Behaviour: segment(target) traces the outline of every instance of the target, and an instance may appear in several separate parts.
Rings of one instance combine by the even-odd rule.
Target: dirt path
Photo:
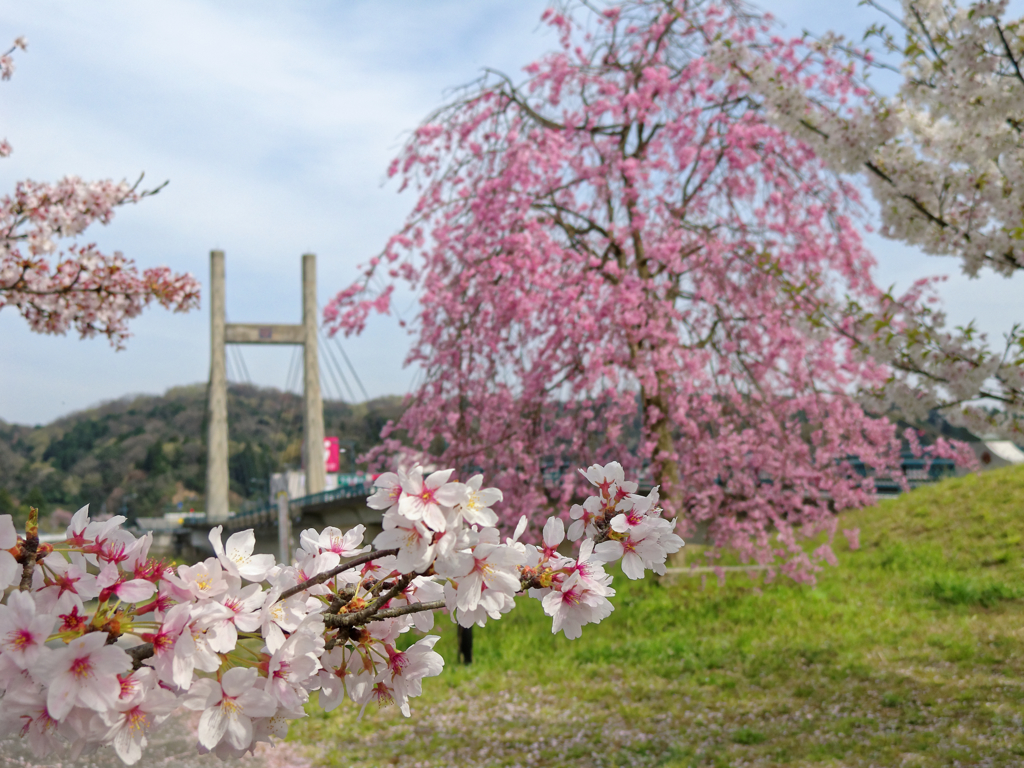
[[[213,755],[199,755],[196,750],[195,725],[199,719],[190,713],[173,716],[149,737],[149,744],[137,766],[148,768],[202,768],[228,765]],[[0,739],[0,768],[15,766],[19,768],[123,768],[124,764],[111,747],[103,748],[93,754],[70,760],[65,752],[59,752],[42,759],[33,756],[25,740],[15,737]],[[310,768],[310,762],[299,747],[292,743],[283,743],[274,748],[261,744],[257,749],[255,756],[245,758],[246,768]]]

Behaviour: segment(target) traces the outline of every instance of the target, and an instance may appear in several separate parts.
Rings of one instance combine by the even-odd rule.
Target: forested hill
[[[182,501],[185,508],[202,506],[206,460],[206,384],[173,388],[162,396],[130,396],[58,419],[49,425],[33,427],[0,422],[0,513],[26,514],[29,504],[48,511],[60,506],[72,510],[88,502],[95,509],[141,516],[158,515]],[[302,397],[269,388],[231,384],[228,395],[231,493],[233,503],[266,496],[268,474],[301,465]],[[333,401],[324,402],[325,434],[339,437],[360,453],[378,442],[381,426],[402,413],[402,397],[383,397],[356,405]],[[342,459],[342,471],[352,470]]]

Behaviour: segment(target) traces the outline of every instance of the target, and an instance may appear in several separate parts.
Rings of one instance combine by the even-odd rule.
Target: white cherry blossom
[[[373,509],[392,511],[397,511],[399,500],[402,494],[402,485],[399,476],[393,472],[384,472],[375,479],[373,485],[377,489],[367,500],[367,506]]]
[[[552,634],[562,630],[566,638],[575,639],[581,636],[583,624],[596,623],[607,617],[613,610],[612,604],[607,600],[607,596],[614,595],[614,591],[607,587],[603,594],[589,587],[578,573],[573,573],[559,588],[551,590],[542,600],[545,613],[553,618]]]
[[[478,474],[471,477],[466,484],[467,498],[458,506],[467,524],[487,527],[497,526],[498,517],[490,507],[504,498],[502,492],[496,488],[482,488],[483,476]]]
[[[111,708],[100,713],[103,723],[107,728],[103,738],[112,744],[118,756],[125,764],[132,765],[139,761],[146,746],[149,731],[164,722],[178,705],[178,698],[171,692],[155,685],[155,681],[148,681],[118,699]]]
[[[219,682],[208,678],[200,679],[193,684],[182,704],[188,708],[202,711],[198,730],[199,744],[212,751],[223,740],[233,749],[246,750],[251,744],[253,735],[252,718],[271,717],[276,713],[277,706],[270,695],[256,687],[259,677],[256,669],[236,667],[226,671]]]
[[[424,479],[422,467],[415,467],[407,474],[400,474],[402,494],[399,500],[398,511],[405,519],[412,521],[422,521],[434,531],[443,532],[446,526],[446,516],[442,507],[451,508],[466,501],[467,495],[466,485],[448,481],[455,470],[446,470],[433,472]]]
[[[43,613],[37,613],[37,605],[30,593],[17,591],[12,593],[5,604],[0,605],[0,651],[21,669],[26,669],[39,660],[41,656],[50,652],[45,644],[54,626],[55,616]]]
[[[224,545],[221,541],[223,526],[218,525],[211,529],[209,536],[218,560],[226,571],[233,576],[238,576],[252,582],[263,582],[275,564],[275,557],[270,554],[253,554],[255,546],[255,533],[251,530],[239,531],[230,536]]]
[[[398,513],[390,513],[383,518],[383,531],[374,540],[374,546],[380,549],[398,548],[395,567],[402,572],[420,572],[426,569],[434,557],[434,532],[423,521],[410,519]]]
[[[74,705],[98,711],[109,709],[119,698],[121,687],[117,675],[129,671],[132,667],[131,658],[120,648],[106,644],[107,633],[95,632],[73,639],[65,646],[37,659],[31,670],[33,680],[48,687],[46,706],[51,717],[60,720],[67,716]]]

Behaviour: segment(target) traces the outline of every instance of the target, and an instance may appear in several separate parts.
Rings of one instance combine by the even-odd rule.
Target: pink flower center
[[[91,677],[93,672],[93,666],[89,656],[75,658],[70,667],[71,674],[78,680]]]
[[[286,661],[280,661],[278,668],[274,673],[274,679],[284,679],[289,672],[289,663]]]
[[[406,653],[392,650],[390,646],[385,646],[389,657],[388,662],[388,666],[393,674],[397,675],[401,674],[401,670],[409,664],[409,660]]]
[[[222,700],[220,706],[225,714],[229,717],[233,717],[237,713],[241,711],[242,707],[237,703],[236,698],[238,697],[230,697],[225,695]]]
[[[8,638],[8,643],[13,646],[14,650],[22,651],[34,644],[34,638],[28,630],[22,629],[9,633]]]
[[[407,547],[416,547],[423,537],[419,529],[413,527],[408,529],[405,538],[405,543]]]
[[[376,684],[373,689],[373,696],[379,707],[383,707],[389,705],[393,702],[393,697],[391,691],[383,682]]]
[[[562,593],[562,600],[563,604],[574,605],[579,605],[582,599],[582,591],[575,587],[574,587],[568,591]]]
[[[136,707],[126,712],[126,725],[128,729],[134,732],[144,731],[148,724],[148,715],[138,707]]]

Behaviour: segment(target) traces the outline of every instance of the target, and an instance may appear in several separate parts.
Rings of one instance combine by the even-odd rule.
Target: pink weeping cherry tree
[[[61,251],[56,240],[78,238],[92,223],[108,224],[118,207],[136,202],[160,190],[140,190],[141,177],[134,185],[110,180],[87,182],[72,175],[53,183],[26,180],[17,183],[14,192],[0,197],[0,308],[14,307],[28,322],[33,332],[63,334],[73,327],[83,338],[104,334],[116,348],[122,347],[129,334],[127,322],[154,301],[174,311],[187,311],[199,305],[199,283],[190,273],[176,274],[164,266],[140,270],[120,252],[105,254],[92,244],[74,243]],[[10,49],[0,56],[0,78],[9,79],[14,71],[12,53],[26,47],[24,38],[18,38]],[[11,145],[5,140],[0,141],[0,158],[11,154]]]
[[[857,95],[849,69],[820,65],[805,70],[804,43],[772,38],[769,21],[724,0],[634,0],[605,10],[583,3],[543,15],[559,41],[556,50],[527,66],[521,81],[491,70],[419,126],[389,171],[418,196],[405,225],[325,311],[335,331],[359,333],[372,312],[387,312],[397,284],[416,290],[421,302],[408,364],[422,367],[423,379],[401,421],[384,428],[385,443],[370,455],[381,462],[410,444],[423,451],[419,459],[484,472],[501,488],[518,490],[504,522],[526,514],[540,519],[549,503],[565,503],[579,493],[582,478],[561,468],[622,457],[624,466],[656,486],[684,536],[705,525],[711,541],[797,578],[810,578],[820,562],[834,559],[828,544],[807,554],[800,537],[835,530],[834,511],[870,503],[875,489],[848,462],[853,455],[877,473],[898,473],[900,442],[890,421],[867,414],[854,395],[881,385],[889,375],[852,335],[847,306],[875,307],[883,295],[871,280],[872,259],[858,236],[858,191],[831,172],[810,147],[770,120],[750,80],[737,76],[734,63],[742,59],[840,97]]]

